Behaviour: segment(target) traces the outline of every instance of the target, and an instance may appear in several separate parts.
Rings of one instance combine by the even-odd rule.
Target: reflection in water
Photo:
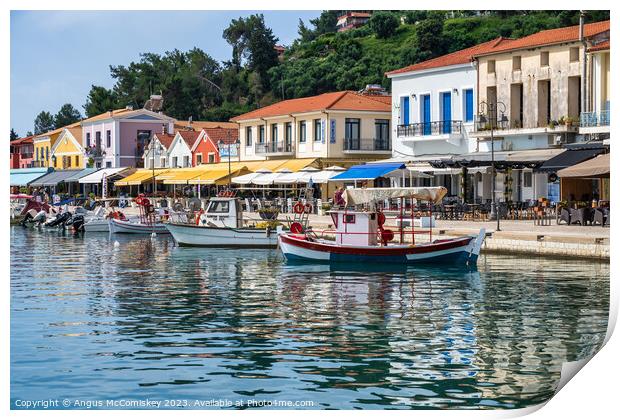
[[[175,248],[170,238],[88,235],[76,237],[30,231],[12,227],[11,252],[11,397],[26,399],[181,398],[185,399],[250,398],[315,401],[315,407],[350,408],[398,408],[521,407],[542,402],[551,396],[559,377],[561,362],[585,357],[595,352],[605,336],[609,298],[609,266],[602,263],[500,256],[481,256],[478,272],[449,268],[409,268],[305,265],[285,266],[276,251]]]

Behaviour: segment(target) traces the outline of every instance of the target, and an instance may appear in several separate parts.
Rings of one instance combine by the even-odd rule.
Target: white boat
[[[238,199],[233,197],[214,197],[209,202],[206,212],[190,217],[184,214],[176,214],[171,216],[171,220],[165,225],[177,243],[182,246],[266,248],[276,248],[278,233],[275,229],[263,228],[243,227],[242,208]]]
[[[170,234],[165,224],[156,222],[154,223],[145,223],[139,220],[129,220],[109,219],[109,231],[116,234],[120,233],[139,234],[149,234],[153,233],[160,234]]]
[[[119,210],[112,210],[106,214],[104,207],[98,207],[95,211],[91,212],[85,216],[84,230],[87,232],[110,232],[109,221],[111,219],[115,219],[133,221],[137,221],[137,218],[134,217],[127,219],[123,213]]]

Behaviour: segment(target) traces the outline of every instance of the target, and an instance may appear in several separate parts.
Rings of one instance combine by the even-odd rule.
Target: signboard
[[[229,156],[229,149],[230,151],[230,157],[237,157],[238,155],[239,144],[230,144],[230,146],[226,144],[220,144],[218,148],[219,154],[221,158],[228,158]]]
[[[330,143],[336,143],[336,120],[334,119],[330,119]]]
[[[108,187],[108,183],[106,173],[102,174],[102,197],[103,199],[107,198]]]

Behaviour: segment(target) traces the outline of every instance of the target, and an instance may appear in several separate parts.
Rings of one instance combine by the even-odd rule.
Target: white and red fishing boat
[[[485,230],[481,229],[477,236],[465,236],[456,238],[432,240],[432,222],[428,230],[416,229],[416,212],[413,205],[414,199],[419,202],[439,203],[447,191],[444,187],[428,187],[426,188],[379,188],[347,189],[345,192],[346,208],[330,211],[335,228],[324,231],[320,235],[311,230],[304,232],[301,225],[292,224],[290,232],[279,235],[279,246],[286,259],[290,261],[387,263],[408,264],[440,263],[472,265],[476,263],[485,235]],[[401,202],[394,218],[399,221],[396,232],[385,228],[386,214],[379,205],[389,199],[396,199]],[[405,215],[404,203],[408,198],[411,203],[409,215]],[[432,221],[432,206],[428,206],[430,214],[425,215]],[[403,221],[408,218],[411,226],[405,227]],[[421,241],[420,235],[428,239]]]
[[[156,215],[154,205],[141,193],[135,200],[140,212],[138,219],[125,219],[113,217],[109,219],[109,229],[111,233],[149,234],[169,234],[169,232],[165,225]]]

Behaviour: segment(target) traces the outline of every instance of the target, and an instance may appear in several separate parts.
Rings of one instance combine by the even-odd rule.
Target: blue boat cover
[[[346,171],[336,175],[329,180],[332,181],[363,180],[373,180],[379,177],[381,177],[395,170],[405,168],[405,164],[397,162],[389,162],[387,163],[371,163],[353,166]]]
[[[26,186],[31,182],[45,175],[49,172],[53,171],[53,168],[25,168],[21,169],[10,169],[10,186]]]

